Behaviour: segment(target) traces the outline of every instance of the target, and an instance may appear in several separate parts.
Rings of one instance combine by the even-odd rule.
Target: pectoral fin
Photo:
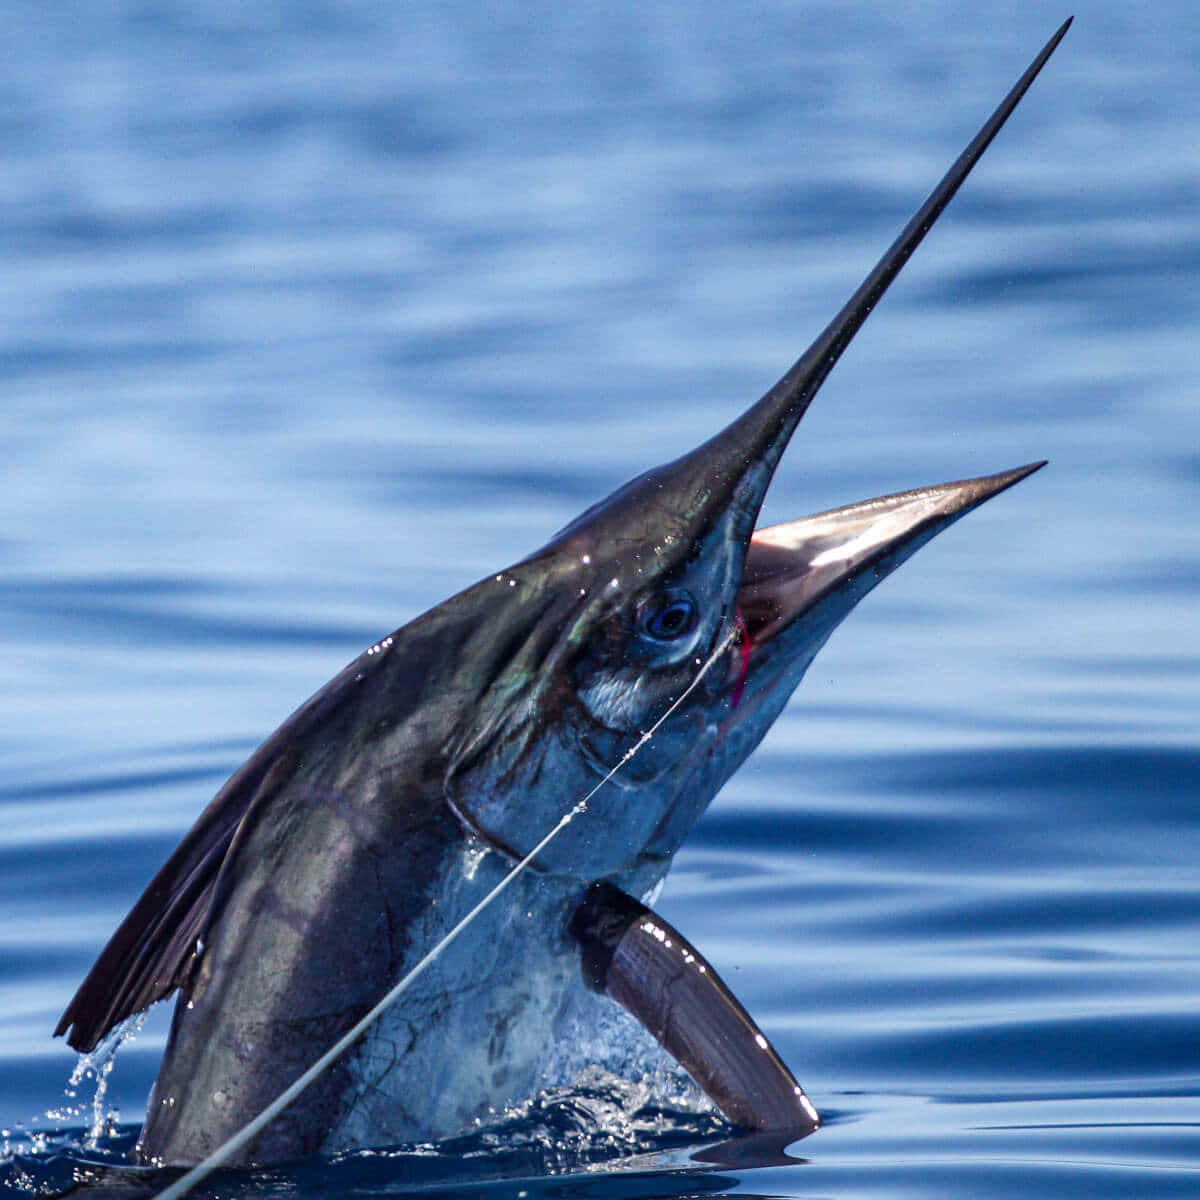
[[[821,1124],[817,1112],[757,1025],[704,958],[672,927],[638,901],[608,882],[594,883],[571,919],[570,930],[581,946],[583,974],[588,986],[620,1003],[659,1041],[730,1121],[755,1130],[795,1130],[797,1137],[812,1132]]]

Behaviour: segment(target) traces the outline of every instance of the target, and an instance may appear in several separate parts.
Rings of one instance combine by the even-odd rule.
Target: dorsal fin
[[[60,1019],[54,1035],[68,1034],[68,1044],[80,1052],[90,1051],[115,1025],[184,985],[195,962],[197,945],[218,918],[224,895],[218,880],[235,838],[250,812],[278,799],[314,748],[333,746],[353,755],[358,745],[355,733],[371,723],[361,715],[361,704],[381,705],[396,721],[421,697],[414,680],[427,677],[433,659],[442,655],[444,622],[475,622],[470,589],[363,652],[287,718],[224,785],[156,875],[102,951]]]
[[[206,928],[219,871],[239,825],[257,798],[273,793],[289,772],[294,756],[281,747],[279,735],[271,738],[233,775],[201,815],[154,878],[109,941],[67,1007],[55,1031],[55,1037],[69,1032],[67,1041],[76,1051],[89,1052],[115,1025],[174,991],[185,979],[196,955],[197,943]]]
[[[61,1017],[54,1036],[68,1034],[67,1043],[80,1052],[88,1052],[118,1023],[168,995],[184,983],[196,957],[197,942],[210,926],[220,871],[239,828],[253,806],[269,802],[290,780],[309,740],[343,706],[348,694],[375,672],[381,659],[372,650],[354,660],[299,708],[248,759],[224,785],[160,869],[102,951]]]

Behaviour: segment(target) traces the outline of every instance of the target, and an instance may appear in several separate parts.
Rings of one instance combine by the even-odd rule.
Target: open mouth
[[[735,703],[739,699],[754,648],[766,644],[826,598],[846,591],[851,605],[940,531],[971,510],[1038,470],[1045,462],[1036,462],[1003,473],[937,485],[869,500],[754,531],[750,542],[737,595],[737,606],[743,633],[743,660],[735,690]]]

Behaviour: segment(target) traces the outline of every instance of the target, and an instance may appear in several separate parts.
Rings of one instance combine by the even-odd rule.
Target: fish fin
[[[819,1115],[765,1036],[708,962],[676,930],[641,903],[613,885],[604,881],[593,884],[571,918],[570,931],[580,945],[584,980],[591,989],[609,996],[629,1011],[679,1063],[720,1110],[733,1122],[754,1130],[794,1130],[798,1138],[819,1127]]]
[[[386,659],[373,647],[353,661],[290,716],[227,781],[147,887],[101,953],[59,1021],[54,1036],[67,1035],[68,1045],[87,1053],[118,1023],[186,985],[199,959],[198,941],[205,937],[224,899],[218,878],[248,814],[275,799],[295,776],[308,750],[322,740],[338,745],[352,731],[364,690],[380,686],[379,667]]]
[[[207,928],[220,869],[239,826],[257,798],[276,791],[280,782],[291,770],[293,756],[271,739],[225,784],[161,868],[106,945],[62,1015],[54,1036],[67,1035],[68,1045],[80,1052],[89,1052],[118,1023],[170,994],[186,981],[198,958],[200,942]]]

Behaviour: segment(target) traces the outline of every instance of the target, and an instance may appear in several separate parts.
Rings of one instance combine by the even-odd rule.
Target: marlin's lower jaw
[[[1040,461],[1002,473],[927,487],[868,500],[753,532],[736,598],[744,641],[731,668],[731,713],[726,723],[738,722],[740,709],[764,701],[777,712],[827,638],[858,601],[928,541],[971,510],[1046,465]]]

